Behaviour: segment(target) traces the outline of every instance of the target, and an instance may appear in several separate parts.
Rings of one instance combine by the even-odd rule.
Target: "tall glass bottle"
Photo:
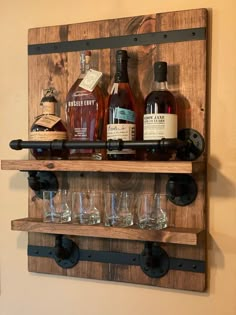
[[[78,78],[72,86],[69,91],[66,98],[66,117],[69,140],[84,141],[93,141],[102,140],[103,136],[104,106],[104,102],[103,95],[100,88],[97,84],[99,79],[96,75],[97,71],[92,70],[90,67],[90,63],[91,51],[82,51],[80,54],[80,74]],[[71,149],[69,153],[69,159],[78,159],[101,160],[103,157],[103,150],[87,149]],[[82,82],[91,70],[93,71],[92,88],[88,90],[87,88],[81,87]],[[91,80],[86,80],[90,83],[91,83]]]
[[[107,140],[111,139],[114,140],[121,139],[125,141],[136,140],[136,124],[135,101],[129,83],[128,70],[127,72],[128,55],[126,50],[118,50],[116,53],[116,71],[115,75],[114,82],[111,92],[108,99],[108,111],[107,134]],[[126,149],[120,151],[117,150],[107,151],[107,158],[113,160],[131,160],[135,159],[136,150]]]
[[[42,99],[40,105],[42,105],[42,114],[36,118],[30,129],[29,139],[32,141],[42,141],[63,140],[67,139],[67,131],[65,126],[61,118],[55,115],[55,106],[57,101],[54,95],[56,91],[52,88],[50,88],[45,90],[45,94]],[[55,150],[47,149],[35,148],[31,150],[32,155],[37,159],[66,159],[68,156],[68,150]]]
[[[176,101],[174,95],[168,90],[167,75],[167,63],[162,61],[154,63],[154,84],[153,89],[147,96],[145,100],[144,128],[144,140],[159,140],[164,138],[169,139],[173,138],[177,138],[177,126]],[[170,160],[174,152],[172,150],[167,152],[147,152],[146,159],[155,160]]]

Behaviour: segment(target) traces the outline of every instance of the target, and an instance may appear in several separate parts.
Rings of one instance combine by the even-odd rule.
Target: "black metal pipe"
[[[60,150],[67,149],[86,149],[90,148],[97,149],[120,150],[129,148],[130,149],[154,149],[159,150],[174,149],[178,149],[188,145],[187,141],[183,141],[176,138],[172,139],[151,140],[135,141],[124,141],[120,139],[119,140],[97,141],[71,141],[63,140],[41,141],[24,141],[20,139],[12,140],[9,145],[11,149],[16,150],[41,148],[42,149]]]

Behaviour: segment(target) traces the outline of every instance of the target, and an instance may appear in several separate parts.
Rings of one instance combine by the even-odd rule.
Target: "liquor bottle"
[[[66,98],[66,117],[69,140],[82,141],[92,141],[103,140],[103,132],[104,110],[104,99],[103,94],[98,84],[102,74],[101,72],[91,69],[90,66],[91,51],[82,51],[80,54],[80,74],[78,78],[72,86],[69,91]],[[104,150],[88,148],[89,149],[71,149],[69,152],[69,159],[100,160],[104,158]]]
[[[154,63],[154,85],[153,89],[147,96],[145,100],[144,128],[144,140],[159,140],[164,138],[169,139],[173,138],[177,138],[177,122],[176,105],[176,101],[174,95],[168,90],[167,75],[167,63],[162,61]],[[146,159],[155,160],[168,160],[172,158],[174,151],[169,150],[165,152],[149,152],[147,149]]]
[[[67,130],[61,118],[55,115],[55,106],[57,102],[55,95],[56,91],[52,88],[45,89],[45,93],[41,101],[40,105],[42,105],[42,115],[38,116],[35,120],[31,127],[29,137],[30,141],[42,141],[63,140],[67,139]],[[31,150],[32,155],[37,159],[41,160],[42,159],[66,159],[68,155],[68,150],[56,150],[37,148]]]
[[[108,100],[108,108],[107,131],[107,140],[111,139],[114,140],[121,139],[125,141],[130,141],[136,139],[136,121],[135,102],[134,97],[129,84],[129,80],[127,67],[128,59],[129,58],[126,50],[118,50],[116,53],[116,71],[114,79],[114,83],[110,94]],[[113,150],[107,151],[107,158],[111,160],[131,160],[135,159],[136,151],[131,149],[124,149],[122,150]]]

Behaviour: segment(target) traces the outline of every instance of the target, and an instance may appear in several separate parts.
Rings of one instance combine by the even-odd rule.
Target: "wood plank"
[[[58,234],[80,236],[96,237],[101,238],[122,239],[142,241],[151,241],[156,242],[177,244],[192,245],[197,245],[199,240],[202,236],[203,230],[198,229],[176,228],[168,228],[161,230],[141,230],[136,227],[124,228],[109,227],[105,227],[101,225],[92,226],[86,226],[75,224],[56,224],[44,223],[41,219],[33,218],[22,218],[24,219],[13,220],[11,226],[12,230],[33,232],[54,234]]]
[[[207,60],[206,56],[207,50],[207,44],[206,40],[197,40],[195,41],[190,41],[157,45],[156,56],[158,59],[167,61],[168,65],[168,82],[169,88],[175,95],[177,102],[178,126],[179,129],[190,128],[196,129],[206,140],[206,118],[207,102],[206,91],[207,69]],[[202,27],[206,27],[207,23],[207,9],[197,9],[192,11],[190,10],[157,14],[157,26],[156,31],[168,31],[174,29],[184,29]],[[203,160],[205,157],[205,152],[199,159]]]
[[[116,173],[124,172],[133,173],[131,172],[146,173],[192,173],[192,162],[184,161],[170,161],[166,162],[158,161],[95,161],[82,161],[74,160],[76,161],[62,160],[64,161],[49,160],[45,161],[41,160],[1,160],[1,170],[22,170],[26,171],[28,170],[51,171],[71,171],[94,172],[118,172]]]

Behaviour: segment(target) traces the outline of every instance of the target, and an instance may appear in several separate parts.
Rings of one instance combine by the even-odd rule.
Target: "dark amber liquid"
[[[102,93],[99,87],[97,85],[93,92],[90,92],[79,87],[81,80],[82,79],[78,79],[72,87],[67,96],[66,102],[67,102],[66,112],[67,116],[67,122],[68,136],[69,140],[82,141],[95,141],[103,139],[103,132],[104,110],[104,102]],[[71,149],[69,155],[69,159],[100,159],[104,158],[104,150],[98,150],[92,149]]]
[[[32,149],[31,152],[34,157],[39,160],[50,159],[67,159],[68,155],[68,150],[64,149],[65,150],[55,150],[36,148],[38,149]],[[66,132],[66,128],[62,122],[62,121],[57,122],[52,128],[48,128],[40,125],[37,125],[37,121],[41,116],[34,122],[34,123],[31,128],[31,132],[35,132],[42,131],[46,133],[47,131],[49,134],[49,138],[51,141],[50,136],[50,132],[53,131],[62,132]],[[45,140],[47,140],[46,138],[45,136]]]
[[[157,114],[161,113],[166,114],[176,114],[176,101],[174,96],[170,91],[166,90],[159,90],[157,91],[153,91],[146,97],[145,102],[145,109],[146,114]],[[145,158],[149,160],[169,160],[172,158],[174,151],[162,152],[151,152],[147,150]]]
[[[146,98],[145,102],[146,110],[146,114],[152,114],[163,113],[176,114],[176,102],[173,94],[166,90],[162,90],[164,91],[152,91]],[[158,106],[155,105],[158,104]]]
[[[129,121],[115,118],[114,113],[115,115],[115,110],[117,107],[124,108],[130,110],[135,111],[135,104],[133,96],[129,84],[130,83],[122,82],[117,84],[119,84],[118,90],[118,94],[113,94],[109,96],[108,103],[108,124],[130,124],[131,122]],[[114,154],[107,154],[107,158],[110,160],[134,160],[135,158],[135,152],[132,154],[118,154],[120,153]]]

